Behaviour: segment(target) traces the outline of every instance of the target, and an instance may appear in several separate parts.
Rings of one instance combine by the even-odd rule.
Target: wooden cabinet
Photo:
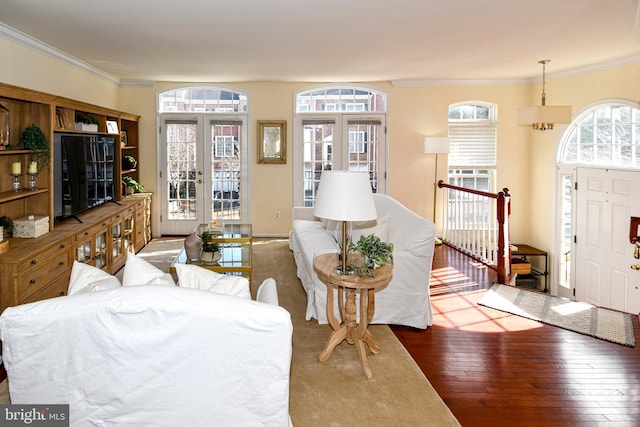
[[[150,216],[152,197],[151,193],[143,193],[124,199],[118,204],[106,204],[77,215],[77,219],[71,218],[58,224],[55,230],[35,239],[10,239],[10,251],[0,255],[0,311],[7,307],[66,294],[72,266],[74,260],[92,265],[111,273],[118,271],[125,264],[127,252],[137,252],[144,247],[150,238]]]
[[[116,201],[124,196],[121,180],[124,175],[129,175],[139,181],[138,168],[122,171],[122,159],[124,155],[130,155],[138,159],[138,124],[139,116],[93,105],[49,94],[0,83],[0,104],[9,111],[10,123],[9,148],[0,147],[0,173],[7,174],[0,179],[0,216],[5,215],[13,219],[31,215],[50,217],[49,226],[52,232],[56,226],[54,219],[53,186],[54,179],[53,161],[55,157],[53,140],[57,132],[113,136],[119,141],[123,141],[126,133],[126,146],[123,142],[116,144]],[[27,170],[29,159],[29,151],[22,149],[21,136],[25,128],[33,124],[37,125],[49,140],[52,161],[48,169],[41,170],[36,179],[37,191],[29,191]],[[8,174],[14,161],[22,164],[21,191],[13,191],[13,177]],[[91,131],[77,130],[76,123],[82,115],[92,117],[97,123],[97,128]]]

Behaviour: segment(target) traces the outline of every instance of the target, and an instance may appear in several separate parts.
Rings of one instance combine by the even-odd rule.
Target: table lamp
[[[353,270],[347,266],[347,221],[367,221],[377,219],[377,214],[368,173],[364,172],[340,171],[322,171],[315,203],[314,213],[316,217],[332,220],[341,221],[342,231],[341,237],[342,243],[341,263],[337,268],[338,273],[344,275],[353,274]]]

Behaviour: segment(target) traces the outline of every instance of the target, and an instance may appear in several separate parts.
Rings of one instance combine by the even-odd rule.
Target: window
[[[579,116],[570,127],[563,141],[560,159],[560,163],[603,165],[601,166],[640,167],[640,108],[618,103],[607,103],[593,108]]]
[[[373,192],[385,191],[386,147],[386,94],[365,88],[353,87],[328,86],[302,91],[296,94],[296,117],[294,123],[294,175],[301,178],[294,180],[294,206],[313,206],[322,171],[334,169],[367,172],[370,178]]]
[[[495,105],[477,102],[451,105],[449,109],[449,128],[450,152],[448,161],[449,165],[449,184],[489,192],[494,191],[496,169],[497,163],[497,109]]]
[[[159,95],[159,112],[197,112],[218,113],[241,112],[246,113],[248,110],[247,95],[229,89],[218,87],[187,87],[164,92]]]

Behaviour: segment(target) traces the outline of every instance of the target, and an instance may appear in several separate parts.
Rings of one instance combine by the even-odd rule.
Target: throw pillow
[[[99,291],[122,286],[117,278],[98,268],[75,260],[73,264],[68,288],[67,295],[71,295]]]
[[[276,282],[273,278],[266,278],[260,286],[257,291],[256,300],[260,302],[278,306],[279,305],[279,301]]]
[[[198,289],[212,292],[237,296],[242,298],[251,299],[249,283],[246,278],[238,276],[230,276],[222,274],[194,265],[176,263],[175,266],[179,284],[182,287]]]
[[[164,272],[150,263],[132,253],[128,253],[124,268],[122,282],[122,286],[153,285],[161,285],[176,286],[170,274]]]

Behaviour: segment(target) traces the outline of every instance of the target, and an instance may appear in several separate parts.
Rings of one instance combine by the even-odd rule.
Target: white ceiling
[[[0,0],[0,22],[123,80],[206,82],[270,81],[345,82],[386,81],[516,80],[534,78],[542,73],[538,60],[552,59],[546,70],[549,75],[575,72],[628,63],[640,63],[640,31],[639,0],[239,0],[111,0],[107,1],[67,0]]]

